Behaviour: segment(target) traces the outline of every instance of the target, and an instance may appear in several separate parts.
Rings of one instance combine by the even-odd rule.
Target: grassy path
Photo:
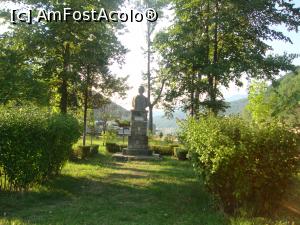
[[[79,225],[83,224],[112,225],[221,225],[225,224],[238,225],[300,225],[300,189],[300,179],[296,180],[296,188],[291,190],[284,208],[279,215],[274,216],[278,219],[260,218],[249,218],[227,217],[215,208],[213,203],[200,181],[197,180],[189,162],[177,161],[168,157],[159,162],[135,162],[121,163],[112,160],[110,155],[101,148],[101,154],[94,158],[76,163],[70,162],[64,168],[61,175],[48,184],[35,188],[26,193],[0,193],[0,225],[12,224],[17,225],[29,224],[46,225]],[[295,221],[294,223],[287,221]]]
[[[140,225],[147,224],[151,225],[184,224],[199,224],[220,225],[225,223],[224,217],[212,207],[212,203],[210,198],[197,180],[188,162],[180,162],[167,158],[160,162],[137,162],[121,163],[113,161],[106,155],[101,155],[93,159],[76,163],[68,163],[64,168],[61,176],[45,186],[42,186],[24,194],[0,194],[0,224],[75,224]]]

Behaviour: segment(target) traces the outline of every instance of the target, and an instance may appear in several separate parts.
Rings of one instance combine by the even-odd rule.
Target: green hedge
[[[37,108],[12,108],[8,109],[0,108],[0,167],[2,167],[10,182],[16,187],[25,188],[34,183],[38,183],[46,180],[50,177],[59,173],[63,165],[68,158],[72,147],[72,144],[76,142],[80,135],[78,122],[72,116],[66,115],[51,114]]]
[[[149,148],[149,150],[155,153],[166,156],[172,156],[173,154],[173,147],[169,145],[165,146],[161,145],[150,145]]]
[[[106,145],[106,150],[111,153],[123,152],[122,151],[123,148],[127,148],[127,144],[120,144],[109,142],[107,142]]]
[[[115,153],[120,152],[120,146],[118,144],[114,143],[107,142],[106,145],[106,150],[111,153]]]
[[[186,160],[187,158],[188,151],[185,149],[179,147],[175,147],[174,150],[174,156],[179,160]]]
[[[293,175],[297,173],[299,166],[297,159],[299,152],[297,149],[297,136],[278,124],[265,124],[262,126],[255,125],[238,118],[221,118],[209,117],[198,120],[189,119],[187,123],[182,125],[183,130],[181,135],[187,146],[190,150],[189,154],[192,159],[196,171],[203,177],[205,184],[212,193],[220,199],[224,207],[227,212],[234,212],[237,208],[260,214],[272,210],[280,201]]]
[[[90,146],[78,146],[72,150],[71,154],[70,155],[70,160],[75,161],[79,159],[86,159],[87,157],[94,156],[97,154],[98,154],[99,146],[100,145],[92,145]]]
[[[91,146],[77,146],[73,151],[71,157],[71,158],[76,160],[77,159],[86,159],[91,153]]]
[[[166,146],[158,145],[150,145],[149,148],[149,150],[155,153],[157,153],[161,155],[170,156],[174,155],[173,154],[174,148],[179,145],[170,145]],[[123,152],[122,151],[123,148],[127,148],[127,144],[120,144],[107,142],[106,145],[106,150],[111,153]]]
[[[99,153],[99,145],[92,145],[90,151],[90,155],[93,155],[91,156],[96,155]]]

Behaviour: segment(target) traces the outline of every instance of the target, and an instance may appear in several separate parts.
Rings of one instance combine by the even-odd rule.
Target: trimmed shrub
[[[120,147],[119,145],[115,143],[111,143],[107,142],[106,145],[106,150],[111,153],[115,153],[120,152]]]
[[[90,150],[90,154],[93,155],[97,155],[98,154],[99,146],[100,145],[92,145]]]
[[[77,151],[77,157],[79,157],[81,159],[86,159],[91,153],[91,146],[78,146]]]
[[[128,146],[127,144],[118,144],[118,145],[120,149],[119,151],[120,151],[121,153],[122,149],[129,147]]]
[[[226,212],[232,213],[238,208],[260,214],[274,209],[280,201],[293,175],[297,173],[299,166],[297,159],[299,152],[297,149],[297,136],[278,124],[265,124],[261,126],[247,122],[239,118],[223,118],[207,117],[199,120],[189,119],[187,123],[182,125],[183,130],[181,135],[187,146],[190,151],[189,155],[197,172],[202,176],[206,186],[212,193],[220,199]]]
[[[173,147],[169,146],[154,145],[150,145],[149,148],[150,151],[157,153],[161,155],[173,156]],[[106,150],[111,153],[123,152],[122,151],[122,149],[128,147],[127,144],[123,144],[111,143],[107,142],[109,143],[106,143]]]
[[[179,160],[186,160],[187,158],[188,151],[185,149],[183,149],[179,147],[175,147],[174,150],[174,156]]]
[[[0,109],[0,164],[10,183],[19,188],[25,188],[34,183],[39,183],[46,180],[52,176],[58,174],[62,167],[69,157],[73,143],[77,141],[80,136],[80,130],[77,120],[71,116],[65,115],[52,114],[37,108],[20,108]]]
[[[94,155],[98,154],[99,145],[93,145],[91,146],[79,146],[74,149],[73,150],[70,156],[70,160],[77,161],[75,160],[81,159],[85,159],[90,156],[94,156]]]
[[[149,150],[155,153],[157,153],[161,155],[170,156],[174,155],[173,154],[173,148],[170,146],[154,145],[150,145],[149,148]]]

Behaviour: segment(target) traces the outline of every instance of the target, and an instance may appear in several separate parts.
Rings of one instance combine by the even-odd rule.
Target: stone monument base
[[[113,158],[119,161],[149,161],[156,160],[160,160],[163,158],[158,154],[153,154],[149,151],[147,151],[147,154],[138,154],[134,155],[130,154],[125,154],[123,153],[125,149],[124,148],[122,154],[121,152],[119,153],[113,154]]]

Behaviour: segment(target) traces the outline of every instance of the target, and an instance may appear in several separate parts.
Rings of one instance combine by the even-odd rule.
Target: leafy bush
[[[238,208],[252,209],[254,213],[263,213],[268,211],[275,207],[282,197],[291,178],[297,172],[299,167],[297,159],[298,154],[296,135],[290,132],[280,125],[274,124],[266,124],[262,126],[255,125],[238,118],[221,118],[209,117],[198,120],[189,119],[187,123],[182,126],[183,130],[181,136],[188,148],[196,171],[203,177],[205,184],[211,192],[221,200],[223,206],[227,212],[232,212]]]
[[[109,130],[105,132],[102,137],[103,141],[104,144],[105,142],[105,144],[109,142],[110,143],[114,142],[116,140],[117,136],[116,132],[114,131]]]
[[[171,146],[154,145],[150,145],[149,148],[150,151],[157,153],[161,155],[166,155],[170,156],[173,155],[173,149],[174,147],[170,145]],[[108,152],[113,153],[122,152],[122,149],[128,147],[127,144],[122,144],[112,143],[108,142],[107,144],[106,142],[106,148]]]
[[[91,153],[91,146],[78,146],[74,151],[76,158],[82,159],[86,159]]]
[[[171,146],[154,145],[150,145],[149,148],[150,151],[157,153],[161,155],[172,156],[173,154],[173,147]]]
[[[58,173],[69,156],[72,144],[76,142],[80,135],[78,121],[72,117],[67,115],[52,114],[37,108],[14,108],[6,109],[0,108],[0,167],[2,167],[9,180],[15,187],[26,188],[31,184],[41,182]]]
[[[71,152],[70,159],[71,160],[75,161],[79,159],[85,159],[90,156],[94,156],[94,155],[98,154],[99,145],[93,145],[89,146],[79,146],[77,147]]]
[[[164,142],[168,144],[172,144],[173,142],[173,136],[171,134],[167,134],[164,138]]]
[[[177,159],[182,160],[186,160],[187,158],[188,151],[185,149],[179,147],[175,147],[174,150],[174,155]]]
[[[115,153],[120,152],[120,146],[118,144],[114,143],[107,142],[106,145],[106,150],[111,153]]]
[[[90,154],[93,155],[94,155],[98,154],[99,146],[100,145],[92,145],[90,150]]]

